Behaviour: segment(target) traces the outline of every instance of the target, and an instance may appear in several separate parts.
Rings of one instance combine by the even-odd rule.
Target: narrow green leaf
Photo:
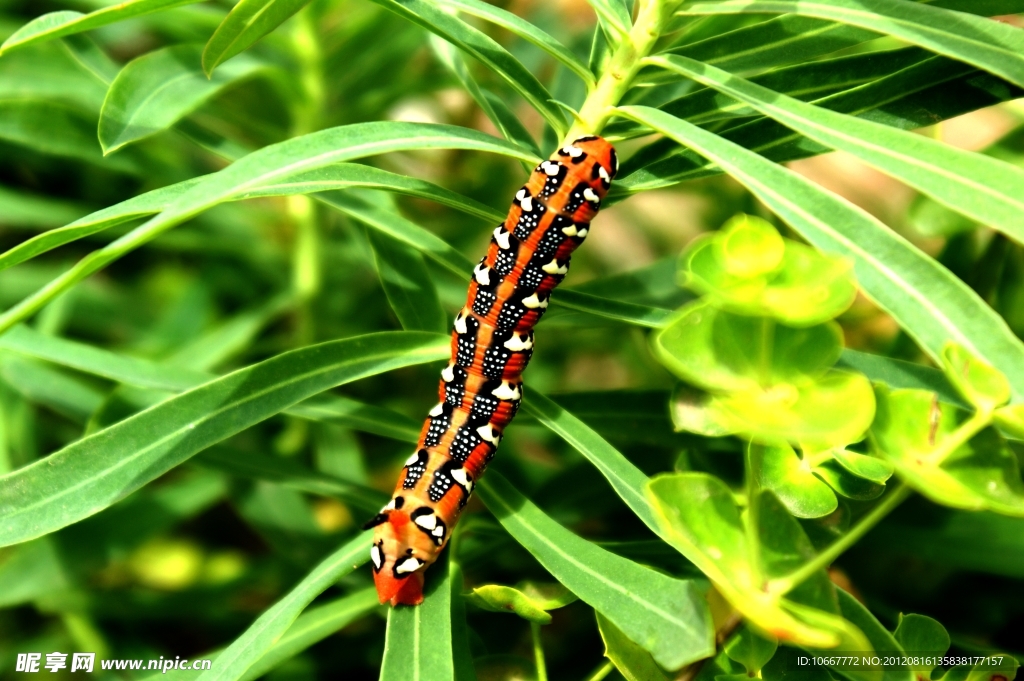
[[[266,611],[239,637],[220,654],[210,669],[198,678],[202,681],[234,681],[244,676],[251,678],[256,675],[246,675],[247,671],[259,662],[296,620],[304,608],[340,578],[349,573],[368,559],[372,532],[366,531],[357,535],[317,565],[304,579]]]
[[[623,114],[647,124],[707,157],[743,184],[814,245],[823,251],[845,255],[854,261],[857,280],[862,289],[897,321],[936,360],[949,339],[968,347],[1007,376],[1018,398],[1024,397],[1024,346],[997,314],[957,277],[864,211],[831,194],[798,175],[728,141],[654,109],[642,107],[626,107],[620,110]]]
[[[196,462],[204,467],[224,472],[234,476],[275,483],[292,490],[338,497],[371,518],[387,500],[385,495],[375,490],[359,486],[339,478],[316,471],[289,459],[259,454],[249,451],[242,452],[220,447],[214,447],[197,455]]]
[[[377,271],[387,298],[403,329],[410,331],[421,331],[444,333],[447,329],[447,317],[442,307],[433,281],[420,252],[378,230],[369,230],[368,234],[374,255]]]
[[[494,40],[455,16],[449,14],[428,0],[374,0],[378,4],[415,23],[455,45],[477,59],[501,77],[542,115],[561,137],[566,129],[565,119],[560,109],[549,101],[553,98],[532,72]]]
[[[781,16],[713,36],[704,40],[673,48],[667,52],[681,55],[734,72],[760,70],[802,62],[852,46],[876,37],[876,33],[844,24],[791,14]]]
[[[492,92],[483,89],[469,71],[464,58],[455,46],[437,36],[431,36],[431,44],[439,58],[452,72],[506,139],[518,145],[533,151],[539,156],[543,155],[536,142],[504,101]]]
[[[0,356],[0,376],[6,384],[18,392],[29,402],[46,406],[79,422],[83,422],[103,404],[104,395],[95,387],[42,363],[14,355]]]
[[[632,23],[632,19],[624,4],[618,0],[587,0],[596,13],[600,25],[604,31],[612,46],[616,45],[629,34]]]
[[[240,0],[222,21],[202,50],[201,59],[202,70],[211,77],[218,65],[249,48],[259,40],[272,31],[307,4],[311,0]]]
[[[38,153],[80,160],[100,167],[127,173],[138,173],[138,166],[129,158],[103,158],[100,148],[95,136],[95,117],[75,107],[63,103],[33,99],[0,99],[0,140],[26,147]]]
[[[252,681],[262,676],[282,663],[343,628],[379,606],[375,588],[369,587],[303,612],[263,656],[259,658],[240,678],[244,681]],[[355,550],[358,561],[358,548],[353,547]]]
[[[903,388],[926,390],[936,393],[941,401],[968,408],[967,404],[957,393],[943,373],[936,369],[909,362],[849,349],[844,349],[837,366],[852,369],[864,374],[874,382],[882,382],[894,389]]]
[[[930,125],[987,106],[1019,97],[1022,90],[995,76],[978,71],[972,67],[943,57],[935,56],[863,85],[815,100],[815,105],[907,130]],[[683,151],[667,157],[656,156],[635,170],[631,158],[623,166],[624,177],[617,180],[610,198],[614,202],[614,196],[671,185],[684,180],[712,175],[722,171],[717,166],[690,152]],[[777,162],[793,160],[826,152],[828,148],[810,140],[771,119],[760,118],[719,132],[723,137]],[[665,143],[659,141],[649,146],[655,150]],[[648,150],[639,159],[649,156]]]
[[[356,163],[338,163],[312,171],[302,171],[239,195],[231,200],[239,200],[268,196],[303,194],[353,188],[365,188],[392,192],[432,200],[490,222],[501,221],[502,214],[476,201],[429,182]],[[148,192],[83,217],[67,225],[36,236],[0,255],[0,269],[4,269],[70,242],[91,235],[136,218],[161,212],[204,178],[196,178]]]
[[[185,44],[171,46],[144,54],[125,65],[111,84],[104,101],[99,120],[98,137],[106,155],[126,145],[165,130],[228,87],[270,68],[253,59],[240,59],[208,79],[200,68],[201,47]]]
[[[564,440],[587,458],[609,482],[617,494],[637,516],[645,524],[656,533],[662,532],[655,513],[644,491],[649,479],[646,475],[596,432],[572,414],[538,391],[531,389],[523,404],[524,411]]]
[[[323,390],[385,371],[444,358],[449,353],[449,339],[410,331],[373,334],[312,346],[288,352],[214,380],[76,442],[35,463],[0,477],[0,545],[13,544],[46,534],[102,510],[202,450]]]
[[[936,52],[968,63],[1001,76],[1024,87],[1024,30],[969,14],[902,0],[746,0],[723,0],[716,2],[701,0],[687,0],[680,9],[681,13],[696,15],[748,12],[765,13],[791,13],[834,21],[893,36]]]
[[[604,550],[568,531],[520,494],[498,473],[492,470],[478,487],[480,497],[509,533],[535,557],[560,582],[611,621],[631,639],[649,651],[657,662],[671,671],[714,654],[713,629],[706,603],[693,582],[671,578]]]
[[[7,227],[37,228],[53,228],[77,219],[87,212],[82,206],[72,202],[41,195],[37,195],[20,188],[16,190],[0,185],[0,225]]]
[[[71,11],[60,11],[48,13],[34,19],[13,33],[0,47],[0,55],[16,48],[90,30],[134,17],[197,2],[200,0],[127,0],[87,14]]]
[[[649,653],[626,637],[610,620],[602,616],[600,612],[596,612],[598,628],[605,646],[605,655],[628,681],[668,681],[668,677],[657,665]]]
[[[0,333],[33,314],[48,302],[89,275],[184,221],[221,202],[228,201],[284,178],[352,159],[401,150],[451,148],[494,152],[533,162],[537,160],[532,154],[497,138],[468,129],[452,126],[399,122],[370,122],[337,127],[294,138],[256,151],[217,173],[207,176],[192,186],[157,216],[104,248],[90,254],[42,289],[0,315]]]
[[[576,74],[587,84],[594,84],[594,77],[587,66],[571,51],[554,38],[531,23],[508,11],[480,0],[437,0],[437,4],[489,21],[528,41],[546,52]]]
[[[453,681],[455,674],[452,653],[452,640],[450,566],[450,550],[445,558],[435,563],[426,586],[423,603],[418,606],[399,606],[389,609],[383,661],[381,666],[380,681]]]
[[[994,158],[958,149],[923,136],[807,104],[690,59],[677,56],[653,59],[657,63],[740,100],[798,132],[828,147],[850,153],[876,168],[920,190],[943,204],[1005,233],[1020,242],[1024,242],[1024,228],[1020,220],[1024,205],[1020,189],[1024,184],[1024,170]]]

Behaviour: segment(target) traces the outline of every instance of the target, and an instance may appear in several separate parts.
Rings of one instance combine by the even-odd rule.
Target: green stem
[[[862,537],[909,496],[911,490],[903,484],[897,484],[881,502],[859,521],[857,525],[842,537],[831,544],[813,559],[786,577],[776,579],[771,581],[768,586],[769,593],[782,594],[787,593],[818,571],[828,567],[834,560]]]
[[[542,644],[540,632],[540,624],[536,622],[531,622],[531,631],[537,678],[537,681],[548,681],[545,659]]]
[[[745,534],[748,553],[751,564],[755,570],[760,570],[760,557],[759,518],[759,485],[755,479],[754,472],[752,449],[755,445],[752,443],[748,443],[745,454],[747,508],[746,513]]]
[[[605,661],[588,676],[584,681],[600,681],[606,677],[614,668],[612,661]]]
[[[599,134],[607,122],[614,108],[631,86],[644,58],[648,55],[661,35],[679,0],[639,0],[639,8],[636,20],[631,30],[615,50],[597,84],[587,97],[566,137],[567,143],[583,135]]]
[[[954,432],[942,442],[942,445],[930,453],[927,458],[929,465],[940,466],[953,452],[966,443],[978,433],[990,424],[993,414],[989,411],[978,410]]]

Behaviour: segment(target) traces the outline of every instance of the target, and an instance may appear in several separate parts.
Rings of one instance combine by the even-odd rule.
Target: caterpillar
[[[438,405],[428,413],[416,449],[406,462],[390,502],[363,527],[375,529],[370,554],[376,589],[381,603],[416,605],[423,601],[424,571],[434,562],[447,543],[460,514],[519,407],[523,392],[521,376],[534,351],[534,327],[546,310],[551,292],[564,279],[572,253],[584,239],[619,166],[614,148],[603,138],[587,135],[559,149],[535,168],[526,184],[517,191],[505,221],[494,229],[487,254],[472,271],[466,305],[455,318],[451,344],[451,360],[441,374]]]

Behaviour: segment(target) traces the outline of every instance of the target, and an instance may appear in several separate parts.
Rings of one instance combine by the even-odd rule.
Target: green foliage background
[[[19,652],[96,652],[99,658],[216,658],[210,672],[171,671],[169,679],[641,679],[1013,679],[1017,666],[897,664],[881,670],[797,666],[805,651],[1024,655],[1024,406],[1024,174],[1020,98],[1024,84],[1024,3],[1019,0],[708,0],[491,5],[479,0],[0,1],[0,509],[0,675],[12,675]],[[430,405],[468,274],[529,168],[566,136],[597,131],[614,141],[624,161],[606,208],[539,328],[523,408],[443,558],[428,573],[427,600],[418,609],[377,606],[360,525],[386,498]],[[911,196],[880,219],[834,193],[783,164],[839,149],[850,173],[864,164],[896,180],[879,185]],[[944,141],[942,121],[982,110],[1002,121],[1001,137],[977,152]],[[153,673],[98,671],[97,677],[142,679]]]

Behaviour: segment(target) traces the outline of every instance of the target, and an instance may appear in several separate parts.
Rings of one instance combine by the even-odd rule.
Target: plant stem
[[[612,661],[606,661],[592,672],[584,681],[600,681],[606,677],[614,668]]]
[[[542,644],[540,632],[540,624],[536,622],[530,622],[536,670],[537,681],[548,681],[545,659]]]
[[[813,559],[786,577],[775,579],[769,583],[768,589],[770,593],[783,594],[789,592],[820,569],[827,568],[833,561],[892,511],[909,495],[911,490],[905,485],[899,484],[874,508],[858,522],[859,523],[842,537],[831,544]]]
[[[639,0],[639,9],[635,23],[629,33],[616,48],[596,86],[589,94],[579,112],[577,120],[566,135],[566,143],[584,135],[599,134],[609,119],[612,107],[616,106],[631,85],[636,74],[642,66],[641,60],[647,56],[661,35],[665,25],[680,0]]]

